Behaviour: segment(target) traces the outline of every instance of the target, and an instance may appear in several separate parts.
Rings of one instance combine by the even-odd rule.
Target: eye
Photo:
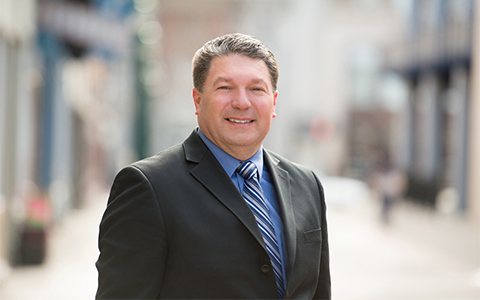
[[[253,91],[259,91],[261,92],[266,91],[264,89],[259,87],[252,88]]]
[[[231,88],[228,86],[221,86],[216,89],[223,90],[227,90]]]

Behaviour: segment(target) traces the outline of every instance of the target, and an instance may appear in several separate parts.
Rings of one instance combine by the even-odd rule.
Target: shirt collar
[[[236,169],[241,161],[233,157],[216,145],[204,135],[200,129],[198,131],[200,137],[222,166],[230,178],[234,175]],[[262,178],[263,170],[263,144],[258,151],[249,159],[246,161],[250,161],[256,165],[258,172],[259,178]]]

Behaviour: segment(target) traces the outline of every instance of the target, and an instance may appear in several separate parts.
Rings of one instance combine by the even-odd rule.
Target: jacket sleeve
[[[137,168],[131,166],[122,170],[116,177],[111,190],[107,206],[100,224],[99,239],[99,247],[100,253],[96,266],[98,270],[98,287],[96,299],[153,299],[159,297],[166,259],[167,248],[165,228],[158,201],[148,178]]]
[[[319,279],[317,284],[317,288],[315,293],[313,299],[331,299],[331,283],[329,263],[329,249],[328,236],[326,214],[326,205],[323,187],[315,175],[315,178],[319,187],[321,196],[322,222],[321,229],[322,227],[322,246],[321,259]]]

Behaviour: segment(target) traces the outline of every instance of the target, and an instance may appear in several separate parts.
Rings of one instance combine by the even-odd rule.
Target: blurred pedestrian
[[[383,224],[389,224],[391,220],[391,215],[394,204],[403,194],[405,187],[405,178],[403,172],[397,167],[393,165],[387,152],[383,152],[381,156],[374,176],[375,184],[379,193],[381,202],[381,220]]]
[[[230,34],[210,41],[197,51],[193,60],[193,97],[199,127],[182,143],[125,168],[117,174],[100,227],[99,240],[100,255],[96,265],[99,273],[99,283],[96,299],[103,299],[330,299],[329,253],[323,188],[313,172],[263,148],[262,144],[276,115],[278,69],[274,56],[258,39],[242,34]]]

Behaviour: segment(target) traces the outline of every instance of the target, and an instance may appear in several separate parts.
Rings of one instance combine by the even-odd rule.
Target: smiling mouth
[[[254,121],[252,120],[240,120],[227,118],[227,120],[234,123],[243,124],[250,123]]]

